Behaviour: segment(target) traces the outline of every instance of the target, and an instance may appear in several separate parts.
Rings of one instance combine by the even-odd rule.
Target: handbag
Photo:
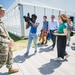
[[[50,33],[48,33],[47,38],[47,40],[50,40]]]
[[[72,32],[71,31],[70,36],[73,36],[75,34]]]

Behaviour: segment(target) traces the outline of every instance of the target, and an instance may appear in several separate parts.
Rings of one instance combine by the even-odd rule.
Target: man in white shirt
[[[56,29],[57,31],[58,26],[58,22],[55,20],[55,16],[53,14],[51,17],[51,21],[49,22],[48,29],[49,33],[50,31],[52,41],[53,43],[51,47],[53,47],[51,49],[53,50],[55,46],[56,40],[56,36],[53,34]]]

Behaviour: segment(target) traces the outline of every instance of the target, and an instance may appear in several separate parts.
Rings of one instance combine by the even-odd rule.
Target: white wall
[[[42,7],[36,7],[36,5],[34,9],[34,6],[23,5],[23,15],[27,15],[27,13],[31,13],[29,14],[31,15],[35,13],[37,16],[37,22],[39,22],[41,24],[38,26],[37,33],[40,34],[40,32],[43,26],[43,16],[47,15],[45,16],[47,16],[47,20],[50,21],[51,19],[51,15],[54,14],[56,16],[56,20],[58,20],[59,11],[56,10],[52,11],[54,10]],[[25,36],[28,36],[29,34],[30,28],[28,29],[24,28],[25,34]],[[24,24],[26,28],[26,24],[24,20]],[[53,11],[53,13],[51,12]]]
[[[30,13],[30,15],[34,14],[34,7],[32,6],[23,5],[23,15],[26,16],[27,16],[27,13]],[[26,29],[26,24],[24,20],[24,24],[25,30],[24,28],[25,34],[25,36],[28,36],[29,34],[30,28],[28,29]]]
[[[5,14],[4,21],[5,25],[8,31],[16,35],[21,36],[21,27],[20,18],[20,14],[18,6],[16,8],[11,11],[6,15]]]
[[[36,7],[35,6],[35,11],[36,9],[35,13],[37,16],[37,22],[41,23],[40,24],[38,27],[38,34],[39,34],[42,28],[43,24],[43,20],[44,12],[44,8]]]
[[[44,7],[43,8],[42,7],[35,7],[35,10],[34,10],[34,6],[30,6],[30,5],[23,5],[23,15],[27,15],[27,13],[30,13],[31,15],[35,13],[37,15],[38,18],[37,18],[37,22],[39,22],[40,24],[38,28],[38,35],[40,33],[40,31],[42,29],[42,26],[43,26],[43,17],[45,15],[48,17],[48,21],[50,21],[51,20],[51,16],[53,14],[56,16],[56,20],[58,20],[59,11],[55,10],[53,11],[53,13],[52,13],[52,9],[46,8],[44,9]],[[22,33],[21,32],[22,30],[21,27],[23,28],[21,24],[21,21],[22,19],[20,19],[20,17],[22,18],[20,14],[20,11],[18,6],[15,8],[13,7],[14,8],[13,10],[10,10],[10,12],[8,13],[9,14],[4,17],[5,18],[4,20],[6,25],[7,30],[10,31],[11,33],[14,33],[15,35],[21,36]],[[24,28],[24,32],[25,32],[24,36],[28,36],[29,34],[30,29],[27,29],[27,30]],[[42,4],[42,1],[40,1],[41,3],[38,2],[36,2],[36,0],[34,1],[33,0],[30,0],[31,2],[35,2],[35,4],[40,4],[42,6],[44,3]],[[66,12],[67,15],[70,15],[73,16],[73,13],[72,12]],[[23,21],[24,22],[24,27],[25,27],[26,24],[25,24],[25,21]],[[47,0],[45,1],[45,0],[44,1],[46,5],[46,1],[48,2],[49,0],[48,1]],[[63,10],[61,13],[65,13]],[[53,1],[51,0],[51,3],[53,2],[54,3],[53,1],[55,1],[53,0]],[[39,1],[39,0],[37,0],[37,1]],[[58,4],[59,6],[60,4]],[[22,0],[19,0],[22,1]],[[50,4],[50,3],[47,3]],[[25,1],[23,0],[25,2]],[[57,2],[56,2],[57,3]],[[45,11],[44,11],[45,10]],[[75,27],[75,26],[74,27]],[[23,35],[22,36],[23,36]]]

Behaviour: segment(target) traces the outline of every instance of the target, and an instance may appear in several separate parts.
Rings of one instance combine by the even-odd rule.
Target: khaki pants
[[[70,35],[71,31],[69,30],[68,29],[67,40],[70,41]]]
[[[12,67],[13,61],[13,54],[11,48],[7,47],[9,48],[2,48],[0,51],[0,68],[1,68],[6,64],[7,69],[8,68]]]

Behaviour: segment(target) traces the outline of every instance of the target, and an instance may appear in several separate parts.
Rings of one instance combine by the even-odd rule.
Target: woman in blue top
[[[66,26],[67,22],[67,16],[64,14],[62,14],[58,16],[59,22],[60,23],[59,27],[57,31],[55,31],[54,35],[57,35],[58,36],[57,41],[57,51],[58,57],[57,55],[57,60],[62,60],[67,58],[68,56],[68,54],[66,52],[66,45],[67,37],[66,39],[67,33],[67,24]]]
[[[27,53],[26,51],[25,56],[28,56],[30,48],[30,46],[32,42],[32,39],[34,41],[35,53],[37,52],[37,28],[39,24],[39,23],[36,22],[37,17],[34,13],[32,16],[32,22],[30,19],[29,22],[26,22],[26,26],[28,26],[26,28],[30,26],[31,27],[29,35],[28,40]]]

